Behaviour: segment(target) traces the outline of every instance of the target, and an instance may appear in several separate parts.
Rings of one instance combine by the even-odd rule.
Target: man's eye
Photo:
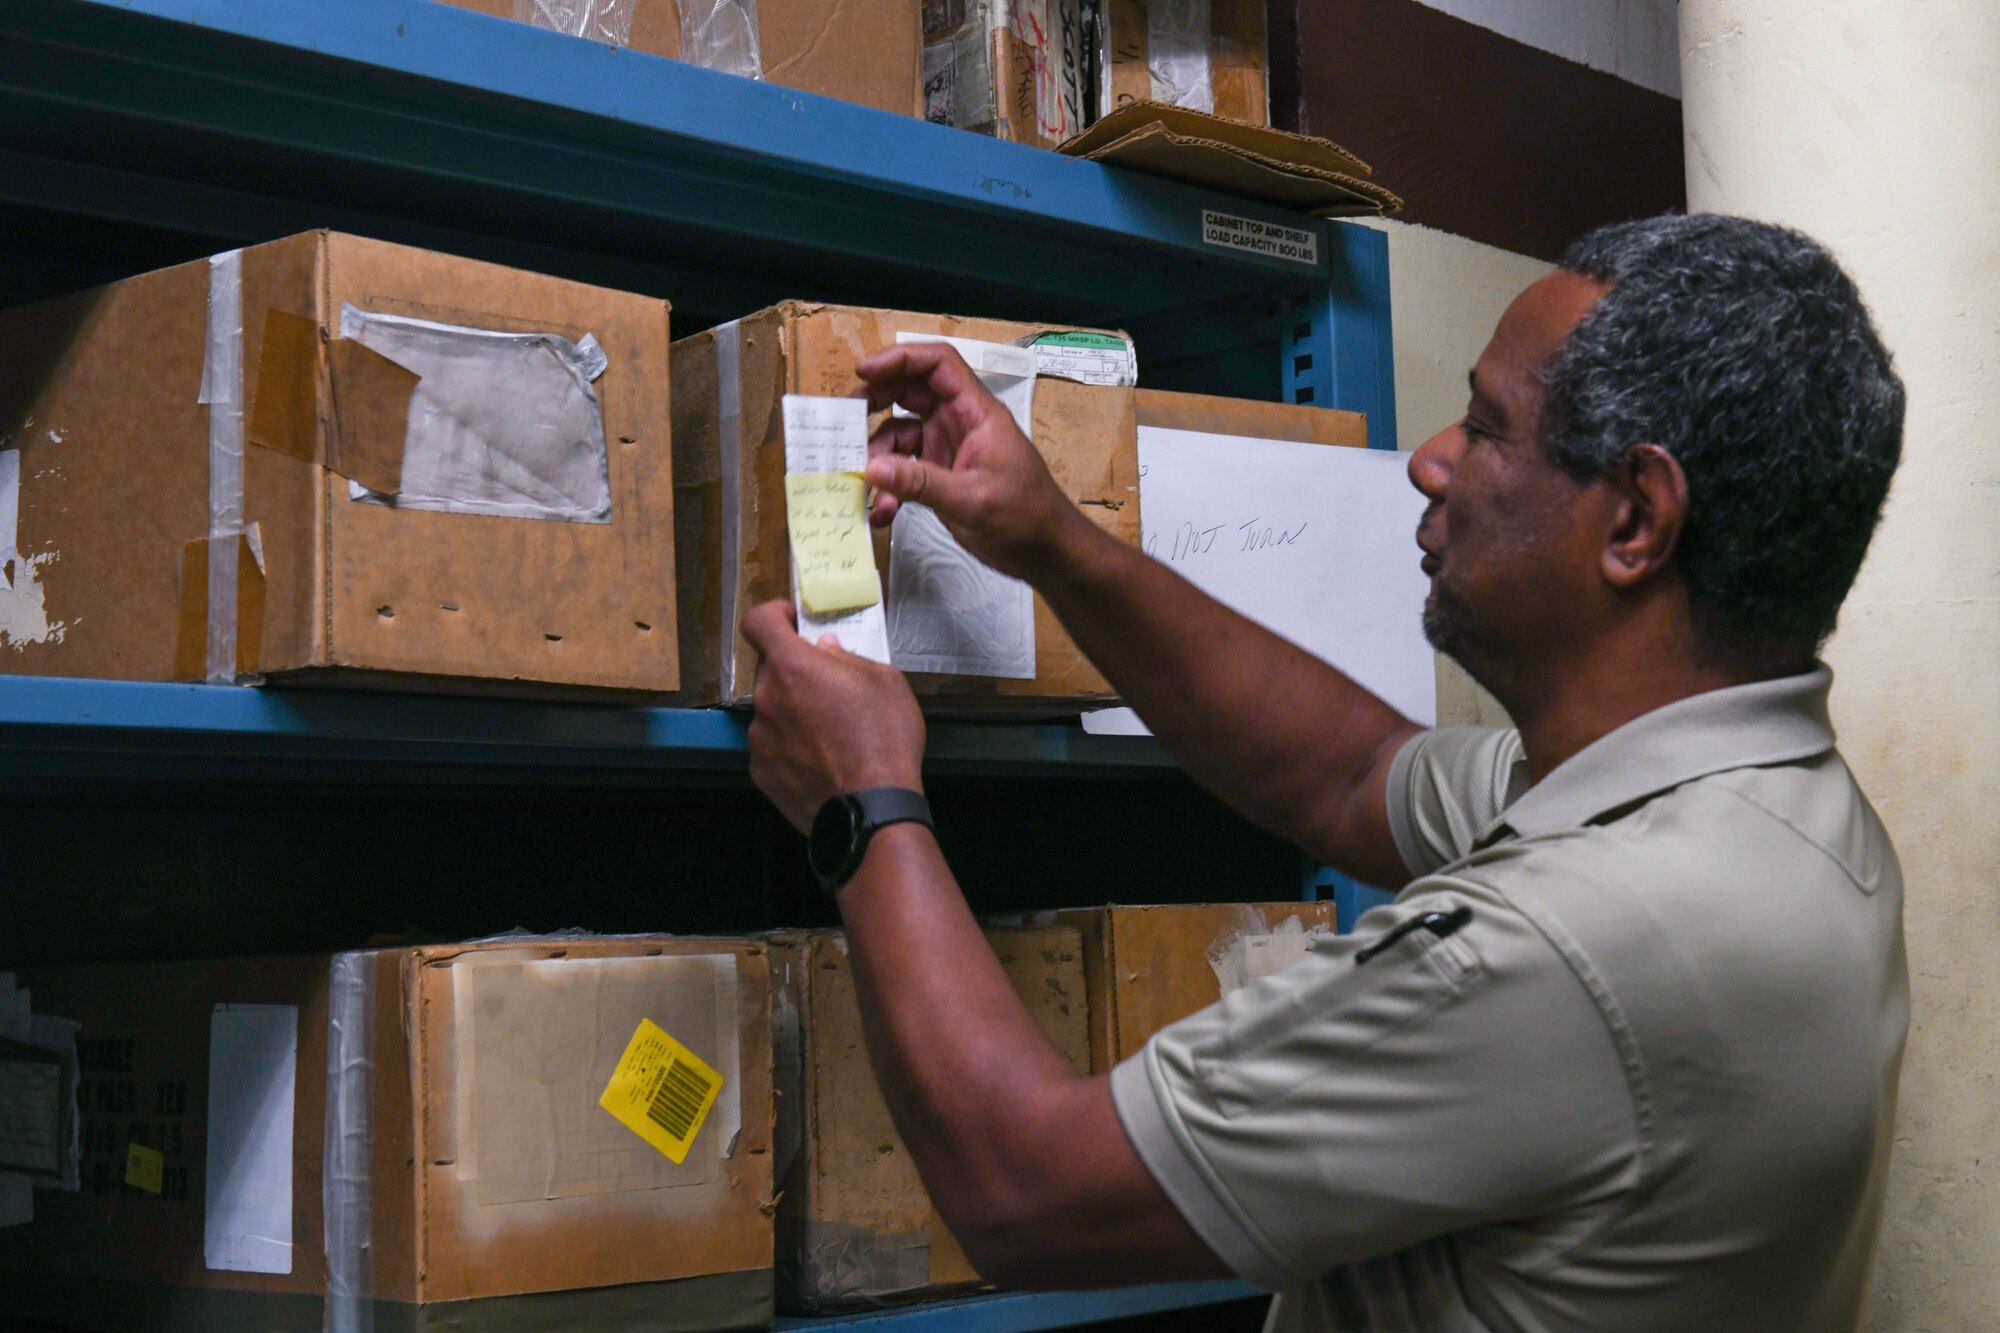
[[[1468,443],[1481,439],[1491,439],[1492,437],[1490,433],[1468,419],[1461,422],[1461,430]]]

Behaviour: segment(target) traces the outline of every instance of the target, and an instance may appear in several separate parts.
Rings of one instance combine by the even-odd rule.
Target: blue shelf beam
[[[1235,1279],[1167,1284],[1089,1292],[1005,1293],[895,1309],[816,1318],[779,1318],[775,1324],[777,1330],[841,1330],[848,1333],[1026,1333],[1172,1310],[1191,1309],[1254,1297],[1258,1291]]]
[[[633,781],[709,774],[740,778],[746,770],[747,715],[733,712],[311,690],[0,677],[0,779],[101,777],[136,780],[240,776],[248,769],[304,778],[411,781]],[[936,774],[1179,780],[1179,771],[1151,738],[1088,736],[1072,725],[936,721],[930,726],[929,769]]]

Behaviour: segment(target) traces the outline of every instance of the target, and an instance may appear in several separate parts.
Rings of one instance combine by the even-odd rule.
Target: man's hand
[[[1005,574],[1031,579],[1057,557],[1064,539],[1082,528],[1095,532],[1053,480],[1045,462],[1008,413],[949,344],[905,344],[861,361],[856,371],[865,384],[871,413],[897,404],[916,414],[914,418],[891,417],[874,435],[866,478],[877,493],[870,520],[878,526],[888,523],[904,500],[932,508],[955,538],[980,560]]]
[[[846,652],[830,636],[812,645],[798,635],[793,604],[776,600],[753,608],[743,618],[742,633],[761,658],[754,687],[755,716],[749,729],[750,777],[798,830],[805,832],[822,805],[833,796],[875,787],[900,787],[920,791],[926,725],[903,673]]]

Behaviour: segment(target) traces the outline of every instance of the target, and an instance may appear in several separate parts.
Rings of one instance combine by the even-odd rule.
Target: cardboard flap
[[[1111,143],[1155,124],[1178,137],[1211,141],[1291,167],[1322,173],[1367,177],[1372,175],[1372,168],[1348,150],[1330,140],[1247,123],[1185,107],[1147,100],[1128,103],[1098,119],[1091,127],[1065,142],[1058,150],[1068,155],[1091,157]]]
[[[334,339],[327,347],[333,390],[333,425],[328,438],[326,467],[383,495],[399,494],[411,397],[421,377],[356,340]]]
[[[1141,101],[1115,111],[1060,147],[1061,152],[1325,216],[1390,216],[1402,209],[1402,198],[1367,178],[1372,169],[1332,141],[1242,123],[1186,108]]]

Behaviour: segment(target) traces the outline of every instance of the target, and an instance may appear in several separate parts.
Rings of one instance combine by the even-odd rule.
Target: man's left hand
[[[798,830],[807,831],[821,806],[833,796],[876,787],[899,787],[920,791],[926,724],[903,673],[844,651],[831,636],[811,645],[797,633],[794,604],[776,600],[753,608],[743,617],[742,632],[760,658],[754,689],[755,716],[749,729],[750,777]]]

